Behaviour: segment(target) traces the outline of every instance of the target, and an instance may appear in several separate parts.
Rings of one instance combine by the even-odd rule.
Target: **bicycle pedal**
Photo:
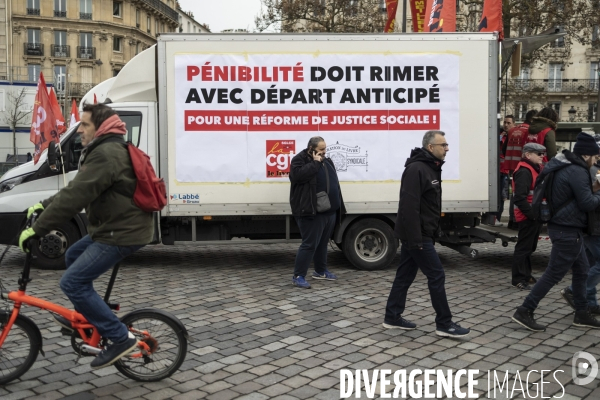
[[[72,336],[72,335],[74,331],[66,328],[62,327],[60,331],[61,335],[66,336]]]

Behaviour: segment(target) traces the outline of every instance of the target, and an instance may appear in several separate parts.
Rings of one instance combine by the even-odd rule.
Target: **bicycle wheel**
[[[122,358],[114,364],[118,371],[127,377],[139,381],[150,382],[160,380],[170,376],[180,367],[184,360],[187,352],[187,341],[177,322],[170,317],[157,312],[146,311],[142,312],[136,312],[124,317],[122,321],[136,337],[139,341],[143,341],[152,349],[147,356],[138,351],[127,357]]]
[[[32,321],[23,316],[19,315],[11,328],[9,333],[0,349],[0,385],[3,385],[13,380],[18,378],[28,371],[34,363],[41,348],[41,342],[38,331]],[[4,329],[11,315],[5,313],[0,313],[0,334]]]

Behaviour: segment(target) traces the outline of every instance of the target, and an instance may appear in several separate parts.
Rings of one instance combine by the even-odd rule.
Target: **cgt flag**
[[[424,32],[456,32],[456,0],[427,0],[425,11],[425,17]]]
[[[72,99],[72,105],[71,110],[69,127],[73,126],[75,124],[80,121],[79,114],[79,113],[75,99]]]
[[[51,87],[49,95],[50,102],[53,113],[56,119],[57,132],[60,137],[66,131],[65,120],[60,107],[54,90]]]
[[[395,25],[396,19],[396,13],[398,5],[398,0],[386,0],[386,6],[388,18],[384,31],[384,33],[387,33],[394,32]]]
[[[426,5],[426,0],[410,0],[411,12],[412,16],[413,28],[413,32],[424,32],[425,13]]]
[[[502,0],[484,0],[483,10],[482,13],[482,17],[478,27],[478,32],[499,32],[499,40],[503,40],[504,37],[503,32],[502,9]]]
[[[30,141],[35,145],[34,158],[34,165],[38,162],[42,152],[47,148],[51,140],[58,140],[56,119],[53,112],[45,81],[42,73],[40,73],[34,105],[32,122],[30,132]]]

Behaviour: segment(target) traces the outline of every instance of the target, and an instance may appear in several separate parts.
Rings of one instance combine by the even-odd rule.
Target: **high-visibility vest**
[[[528,163],[524,161],[520,161],[515,169],[514,173],[516,173],[519,169],[523,167],[529,169],[532,175],[532,179],[529,192],[527,196],[527,200],[529,204],[532,204],[535,183],[538,176],[539,172],[535,170],[535,168]],[[514,217],[517,222],[521,222],[527,220],[527,218],[521,211],[515,203],[514,205]],[[515,192],[515,180],[513,179],[512,184],[512,188],[514,194]]]
[[[545,138],[546,134],[553,129],[549,127],[541,131],[536,134],[532,134],[530,133],[527,137],[526,143],[536,143],[541,145],[544,146]],[[548,161],[547,154],[545,154],[543,158],[543,160],[544,166]]]
[[[504,170],[514,171],[519,163],[522,159],[522,155],[523,147],[528,138],[528,134],[529,124],[524,123],[512,128],[508,133],[507,138],[507,147],[504,161],[502,166]]]

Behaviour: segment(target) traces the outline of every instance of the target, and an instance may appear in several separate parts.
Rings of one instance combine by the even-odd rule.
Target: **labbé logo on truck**
[[[170,195],[170,199],[172,204],[178,203],[185,204],[199,204],[200,202],[200,198],[199,194],[193,194],[189,193],[191,194],[172,194]]]

